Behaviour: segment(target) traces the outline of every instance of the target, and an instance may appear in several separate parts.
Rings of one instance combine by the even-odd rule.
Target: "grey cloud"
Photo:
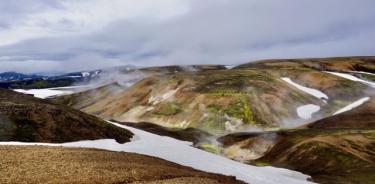
[[[16,44],[0,47],[0,56],[16,57],[21,56],[27,57],[24,63],[26,68],[30,60],[43,60],[46,67],[51,60],[51,66],[44,70],[61,69],[67,71],[131,64],[142,66],[180,64],[205,64],[209,63],[228,64],[235,64],[257,59],[274,58],[317,57],[358,55],[374,55],[375,51],[372,46],[375,41],[375,10],[375,1],[369,0],[328,0],[306,1],[294,0],[278,1],[264,0],[260,1],[240,0],[235,1],[223,0],[210,0],[204,1],[190,0],[189,12],[166,21],[154,22],[148,22],[143,19],[117,20],[97,31],[76,35],[66,35],[26,40]],[[2,67],[0,58],[0,71],[10,70],[10,67]],[[35,72],[43,69],[35,67]]]

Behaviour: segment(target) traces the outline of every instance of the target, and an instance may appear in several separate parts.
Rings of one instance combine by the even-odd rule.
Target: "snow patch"
[[[72,147],[95,148],[116,151],[121,151],[137,153],[160,158],[186,166],[192,167],[196,169],[208,172],[224,174],[230,176],[236,176],[237,179],[245,181],[249,183],[258,184],[297,184],[312,183],[307,180],[308,176],[298,172],[280,168],[270,167],[258,167],[245,164],[231,160],[227,158],[204,151],[193,147],[191,142],[182,141],[167,137],[157,135],[137,129],[115,123],[111,123],[117,126],[132,131],[135,135],[132,140],[132,142],[121,144],[112,139],[106,139],[90,141],[82,141],[59,144],[35,143],[5,142],[0,142],[0,145],[34,145],[57,146]]]
[[[290,79],[290,78],[285,77],[281,78],[281,79],[297,88],[298,89],[307,93],[320,99],[329,99],[329,97],[324,93],[319,90],[311,88],[306,87],[298,84],[294,82]]]
[[[349,74],[344,73],[332,72],[327,72],[329,71],[325,72],[333,75],[334,75],[350,80],[363,83],[364,84],[373,88],[375,88],[375,83],[373,82],[367,81],[356,77]]]
[[[316,113],[317,112],[320,110],[320,106],[319,106],[312,104],[307,104],[309,105],[304,105],[297,108],[297,110],[296,110],[299,117],[303,119],[310,119],[312,118],[312,114]]]
[[[348,105],[334,113],[333,115],[335,115],[351,110],[361,105],[370,99],[369,97],[366,97],[362,98],[356,101],[351,104]]]
[[[14,91],[21,93],[27,94],[31,94],[38,98],[42,98],[42,99],[54,96],[59,96],[64,95],[71,94],[74,92],[72,91],[65,90],[47,89],[32,89],[28,90],[22,89],[15,89]]]
[[[82,72],[81,75],[82,73],[82,77],[86,77],[90,76],[90,73],[88,72]]]
[[[95,86],[87,85],[77,85],[75,86],[56,87],[54,88],[34,89],[18,89],[12,90],[21,93],[27,94],[31,94],[38,98],[42,98],[42,99],[51,97],[55,96],[59,96],[73,94],[73,93],[88,89],[89,89]]]
[[[225,65],[226,70],[227,69],[231,69],[235,67],[237,65]]]
[[[83,76],[67,76],[70,78],[81,78]]]

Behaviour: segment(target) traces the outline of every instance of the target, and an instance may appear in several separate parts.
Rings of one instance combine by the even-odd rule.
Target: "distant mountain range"
[[[87,71],[75,72],[57,75],[47,76],[48,75],[30,74],[26,74],[14,72],[6,72],[0,73],[0,88],[14,88],[12,89],[19,88],[27,89],[34,88],[41,88],[60,87],[72,85],[73,83],[90,81],[92,79],[97,78],[102,74],[102,70],[95,70],[91,71]]]
[[[37,79],[52,80],[68,78],[74,78],[79,79],[86,78],[90,78],[98,76],[103,71],[99,70],[93,70],[95,71],[90,71],[76,72],[59,75],[49,76],[34,74],[26,74],[15,72],[6,72],[0,73],[0,82],[13,82],[18,81],[33,80]]]
[[[64,73],[38,73],[26,74],[12,71],[0,73],[0,88],[17,89],[36,89],[47,88],[62,87],[74,85],[78,83],[82,84],[87,83],[94,79],[97,79],[103,76],[108,76],[111,74],[115,74],[119,73],[124,74],[138,69],[132,65],[125,65],[123,66],[119,66],[101,69],[95,70]],[[150,67],[146,69],[151,69]]]

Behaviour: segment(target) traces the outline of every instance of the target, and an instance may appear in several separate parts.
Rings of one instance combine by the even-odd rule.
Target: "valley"
[[[29,100],[24,103],[46,103],[48,108],[42,106],[35,112],[41,112],[52,107],[66,109],[73,108],[90,115],[80,115],[89,118],[99,117],[95,121],[100,122],[100,126],[112,127],[111,134],[103,132],[89,137],[79,136],[70,131],[62,135],[70,135],[73,139],[61,138],[40,138],[54,127],[66,126],[57,118],[55,125],[35,123],[27,134],[27,139],[16,139],[14,135],[9,135],[4,131],[1,146],[25,146],[29,147],[38,146],[93,148],[119,152],[131,152],[161,158],[185,166],[206,172],[227,175],[248,183],[307,183],[311,182],[324,183],[372,183],[375,166],[375,104],[374,57],[347,57],[345,58],[330,58],[267,60],[245,64],[229,68],[217,65],[207,66],[177,66],[148,68],[122,72],[116,72],[116,76],[107,77],[99,84],[75,87],[30,90],[18,89],[14,91],[30,94],[21,97]],[[27,108],[23,109],[12,100],[6,96],[18,96],[4,90],[3,108],[0,118],[9,119],[16,124],[41,121],[31,114],[23,114],[28,120],[19,121],[13,118],[20,115],[15,112],[24,112]],[[79,132],[86,132],[86,128],[95,125],[76,125]],[[115,132],[125,131],[120,135],[127,135],[126,139]],[[19,109],[13,112],[4,109]],[[37,100],[29,95],[44,99]],[[53,110],[45,113],[53,115]],[[236,182],[228,178],[224,181]],[[72,128],[62,128],[68,131]],[[47,116],[41,113],[40,117]]]

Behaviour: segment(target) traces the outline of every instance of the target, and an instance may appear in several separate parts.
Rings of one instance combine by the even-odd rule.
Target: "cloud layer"
[[[319,0],[311,1],[289,0],[278,1],[270,0],[204,0],[116,0],[52,0],[48,1],[38,0],[28,0],[12,1],[0,0],[0,71],[40,72],[85,70],[129,64],[141,66],[180,64],[236,64],[258,59],[273,58],[317,57],[360,55],[375,55],[374,42],[375,44],[375,0]]]

